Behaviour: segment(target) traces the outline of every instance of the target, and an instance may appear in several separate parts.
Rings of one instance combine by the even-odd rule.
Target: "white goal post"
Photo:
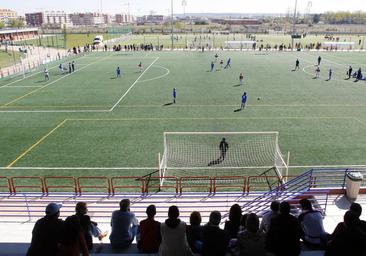
[[[164,132],[164,150],[160,164],[160,177],[175,176],[175,177],[190,176],[231,176],[258,175],[264,171],[274,167],[276,171],[276,175],[281,179],[287,172],[287,165],[280,150],[278,142],[279,132]],[[162,178],[161,183],[165,180]]]

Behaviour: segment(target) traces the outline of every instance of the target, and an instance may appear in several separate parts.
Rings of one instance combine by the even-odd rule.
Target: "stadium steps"
[[[117,251],[113,250],[109,244],[94,244],[94,248],[91,255],[108,256],[115,255],[138,256],[158,256],[158,254],[147,254],[139,253],[137,248],[135,244],[131,245],[131,247],[125,250]],[[25,255],[27,250],[29,247],[29,243],[0,243],[0,255],[13,256],[21,256]],[[324,256],[324,251],[302,251],[301,256]],[[229,252],[226,256],[230,256]],[[200,256],[197,253],[196,256]]]
[[[143,195],[141,194],[124,194],[111,196],[107,196],[103,194],[87,194],[80,196],[75,196],[63,193],[45,195],[33,193],[8,195],[4,194],[0,195],[0,221],[33,222],[44,216],[44,209],[48,203],[53,202],[64,204],[61,210],[61,219],[74,214],[76,202],[84,201],[88,203],[89,214],[95,221],[103,223],[109,223],[113,211],[119,209],[119,201],[127,198],[131,200],[131,211],[134,212],[139,220],[145,219],[146,215],[145,211],[148,205],[155,204],[157,208],[157,212],[156,219],[163,222],[167,217],[168,208],[172,205],[177,205],[180,210],[180,217],[185,221],[189,221],[190,212],[197,210],[201,213],[203,222],[208,221],[208,216],[212,210],[218,210],[224,215],[228,212],[231,206],[236,203],[243,205],[258,197],[261,193],[252,193],[248,194],[238,193],[218,193],[214,194],[202,193],[186,193],[182,194],[168,193],[160,193]]]

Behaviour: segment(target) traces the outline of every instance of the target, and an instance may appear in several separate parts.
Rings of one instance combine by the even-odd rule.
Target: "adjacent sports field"
[[[176,52],[111,53],[94,53],[75,59],[76,69],[74,73],[61,75],[57,67],[58,63],[49,64],[50,80],[45,82],[42,72],[29,74],[24,78],[20,77],[0,80],[0,156],[1,176],[44,175],[50,176],[69,175],[77,176],[94,175],[114,176],[119,175],[145,175],[158,167],[158,153],[163,151],[163,131],[212,131],[243,132],[278,131],[280,148],[283,153],[290,151],[290,174],[296,174],[311,166],[366,165],[365,155],[366,149],[366,81],[345,80],[348,66],[352,65],[354,69],[361,68],[366,71],[366,53],[322,53],[321,79],[314,79],[315,64],[319,53],[309,52],[278,53],[238,52],[218,52],[220,60],[232,59],[232,68],[210,72],[210,64],[214,59],[215,52]],[[244,91],[248,94],[247,107],[242,111],[237,111]],[[172,105],[172,90],[175,86],[177,93],[177,103]],[[300,71],[292,71],[296,58],[300,60]],[[115,78],[115,70],[118,65],[122,70],[122,78]],[[240,72],[244,73],[244,86],[238,86]],[[330,66],[334,73],[331,81],[327,81]],[[140,74],[137,66],[141,61],[145,70]]]

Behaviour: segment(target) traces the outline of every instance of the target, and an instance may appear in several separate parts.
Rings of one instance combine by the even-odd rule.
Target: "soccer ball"
[[[261,99],[261,97],[258,97],[257,100],[260,101]]]

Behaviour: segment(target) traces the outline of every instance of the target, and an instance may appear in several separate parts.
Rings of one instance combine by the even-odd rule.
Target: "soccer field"
[[[352,65],[354,69],[366,70],[366,53],[271,52],[267,54],[256,52],[218,52],[220,60],[232,59],[232,68],[210,72],[210,64],[214,59],[215,52],[175,52],[124,53],[118,52],[94,53],[75,59],[76,71],[70,74],[60,74],[56,63],[50,64],[50,80],[45,82],[42,72],[29,74],[24,78],[20,77],[0,80],[0,176],[120,176],[127,175],[142,176],[158,168],[158,152],[163,153],[163,135],[164,131],[175,132],[256,132],[279,131],[279,143],[282,153],[290,152],[290,176],[314,166],[366,165],[364,157],[366,150],[366,81],[345,80],[348,66]],[[316,60],[320,53],[322,58],[320,79],[313,79]],[[238,111],[244,90],[248,95],[247,107],[242,111]],[[177,103],[172,105],[172,88],[177,89]],[[114,78],[117,65],[122,68],[122,78]],[[300,60],[300,71],[292,71],[296,58]],[[244,73],[244,86],[238,86],[240,72]],[[326,82],[330,66],[334,72],[332,80]],[[145,71],[140,73],[137,66],[141,60]]]

